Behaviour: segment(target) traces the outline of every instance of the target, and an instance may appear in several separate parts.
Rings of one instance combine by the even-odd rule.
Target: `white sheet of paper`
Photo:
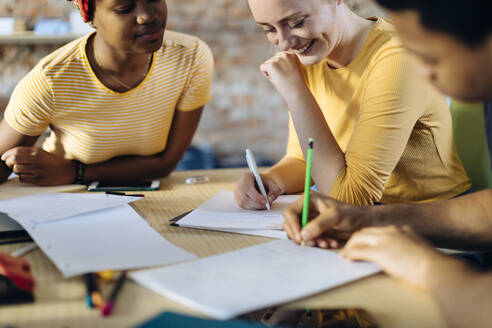
[[[162,237],[153,229],[128,204],[117,207],[101,210],[72,217],[68,220],[61,220],[35,225],[28,225],[24,227],[42,250],[55,264],[65,277],[91,272],[101,271],[106,269],[119,270],[139,268],[179,262],[196,258],[196,256],[175,246]]]
[[[74,185],[52,186],[44,187],[21,183],[17,177],[12,177],[12,175],[9,179],[0,185],[0,199],[7,199],[19,197],[23,197],[29,195],[45,193],[65,192],[80,191],[84,190],[88,187],[81,185]]]
[[[281,230],[258,230],[236,229],[225,229],[215,228],[211,229],[205,228],[201,228],[199,229],[207,230],[211,230],[216,231],[233,233],[251,235],[271,238],[280,239],[288,239],[288,237],[285,231]]]
[[[379,267],[373,264],[364,262],[352,263],[339,257],[335,252],[316,248],[298,246],[288,240],[279,240],[235,251],[167,267],[134,272],[130,275],[135,281],[154,291],[192,308],[219,319],[229,319],[238,315],[269,306],[291,301],[371,275],[380,271]]]
[[[189,214],[177,222],[179,226],[195,228],[214,229],[226,229],[267,230],[281,230],[284,220],[281,212],[289,205],[300,197],[296,195],[284,196],[280,196],[276,201],[271,204],[271,211],[264,210],[262,211],[253,211],[241,209],[236,203],[232,191],[221,191]]]
[[[7,214],[22,225],[27,224],[36,224],[65,219],[80,214],[123,205],[140,199],[135,197],[101,194],[60,193],[42,193],[44,194],[33,195],[0,201],[0,211]]]

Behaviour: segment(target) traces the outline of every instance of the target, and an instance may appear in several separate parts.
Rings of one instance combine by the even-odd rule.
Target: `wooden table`
[[[0,326],[29,327],[130,327],[142,322],[163,311],[175,311],[188,314],[201,315],[196,312],[142,287],[131,281],[127,283],[118,299],[113,314],[107,318],[101,318],[98,311],[87,308],[84,302],[85,288],[80,277],[65,279],[47,257],[38,249],[24,257],[30,262],[37,285],[35,292],[36,302],[31,304],[0,307]],[[147,192],[145,198],[134,203],[135,209],[147,220],[150,225],[172,243],[201,257],[207,256],[250,246],[272,240],[268,238],[173,227],[168,224],[169,219],[194,208],[221,190],[233,190],[235,182],[244,171],[243,169],[229,169],[225,170],[176,172],[161,182],[161,191]],[[437,328],[446,327],[436,303],[424,293],[410,288],[383,274],[380,274],[288,304],[289,307],[331,308],[350,307],[361,307],[371,312],[382,328],[423,328],[428,327]],[[206,175],[210,177],[210,182],[199,185],[185,185],[185,179],[193,175]],[[0,252],[10,252],[25,245],[0,245]],[[107,284],[103,290],[106,294],[111,287]]]

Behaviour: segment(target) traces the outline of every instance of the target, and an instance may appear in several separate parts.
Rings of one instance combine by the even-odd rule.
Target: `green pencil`
[[[307,153],[306,173],[305,178],[304,199],[303,203],[302,222],[302,227],[305,227],[307,225],[309,216],[310,190],[311,184],[312,157],[313,155],[313,148],[314,142],[313,138],[309,138],[309,147]]]

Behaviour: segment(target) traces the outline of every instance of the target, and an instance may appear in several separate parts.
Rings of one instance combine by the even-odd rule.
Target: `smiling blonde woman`
[[[348,203],[367,205],[378,202],[391,203],[397,202],[416,203],[451,198],[467,191],[470,187],[470,182],[455,151],[453,140],[450,114],[445,99],[425,81],[412,72],[409,56],[402,46],[391,23],[381,18],[364,19],[356,15],[340,0],[249,0],[250,9],[257,24],[263,28],[269,41],[281,50],[261,66],[261,70],[272,83],[286,103],[290,114],[289,139],[285,158],[261,175],[271,202],[282,193],[302,192],[305,167],[304,155],[307,149],[307,139],[313,137],[315,141],[312,177],[321,192]],[[237,184],[235,192],[236,200],[241,207],[249,209],[263,209],[266,201],[255,188],[252,174],[245,174]]]

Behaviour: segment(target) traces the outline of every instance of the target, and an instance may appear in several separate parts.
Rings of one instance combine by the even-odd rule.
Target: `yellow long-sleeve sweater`
[[[391,203],[398,202],[415,203],[451,198],[469,189],[470,182],[456,153],[453,140],[451,117],[445,98],[428,83],[415,74],[409,60],[409,55],[403,48],[391,23],[383,19],[378,18],[359,54],[348,66],[337,69],[330,68],[325,61],[315,65],[303,67],[307,85],[317,101],[336,140],[345,155],[346,166],[339,174],[332,188],[330,196],[349,203],[364,205],[379,202]],[[294,126],[291,118],[286,157],[304,159]],[[303,172],[292,172],[292,174],[303,174]]]

